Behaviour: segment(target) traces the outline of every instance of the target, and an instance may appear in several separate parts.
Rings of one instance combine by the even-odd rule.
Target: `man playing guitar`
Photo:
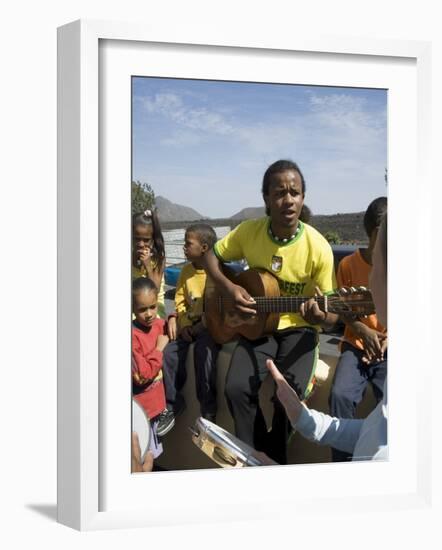
[[[297,164],[287,160],[280,160],[269,166],[264,175],[262,190],[267,217],[243,222],[217,243],[204,258],[204,268],[225,297],[233,302],[236,312],[246,317],[255,315],[254,301],[245,289],[232,282],[223,274],[220,263],[230,261],[245,259],[250,267],[264,269],[270,272],[277,278],[282,296],[314,296],[320,293],[326,294],[336,288],[332,250],[325,238],[313,228],[299,219],[305,196],[305,181]],[[301,304],[299,312],[281,314],[277,330],[272,334],[252,341],[242,336],[233,354],[225,388],[226,397],[234,422],[237,437],[256,449],[264,451],[279,464],[287,463],[286,453],[288,432],[286,415],[279,401],[275,398],[272,428],[268,433],[258,399],[259,387],[267,374],[266,359],[273,359],[287,381],[302,399],[306,398],[310,390],[318,355],[318,326],[330,327],[336,322],[337,316],[331,313],[324,313],[313,298]]]

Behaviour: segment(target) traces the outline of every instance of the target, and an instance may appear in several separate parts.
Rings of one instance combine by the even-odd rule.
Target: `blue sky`
[[[315,214],[363,211],[375,197],[388,194],[383,174],[387,165],[387,91],[380,90],[291,85],[187,80],[138,77],[133,79],[133,156],[132,179],[150,183],[156,194],[195,209],[203,215],[211,217],[229,217],[243,208],[263,205],[260,191],[263,173],[272,162],[281,158],[288,158],[298,163],[306,179],[307,189],[305,202]]]

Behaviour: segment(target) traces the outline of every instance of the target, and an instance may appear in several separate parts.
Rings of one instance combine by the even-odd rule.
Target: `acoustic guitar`
[[[242,336],[250,340],[254,340],[277,331],[280,313],[298,312],[300,305],[312,296],[281,296],[278,281],[269,271],[258,269],[249,269],[238,274],[223,266],[224,275],[234,283],[244,288],[254,299],[256,303],[250,306],[256,310],[256,315],[243,314],[235,309],[233,302],[227,300],[216,286],[211,278],[207,276],[204,298],[204,317],[207,328],[214,340],[219,344],[223,344]],[[343,287],[328,295],[315,297],[321,310],[327,312],[350,315],[355,318],[375,313],[374,305],[370,291],[364,287]]]

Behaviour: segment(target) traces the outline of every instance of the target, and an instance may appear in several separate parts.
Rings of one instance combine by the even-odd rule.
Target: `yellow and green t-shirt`
[[[274,240],[269,231],[270,221],[269,216],[258,219],[244,221],[214,245],[214,251],[219,260],[223,262],[245,259],[250,268],[258,268],[267,270],[277,278],[282,296],[300,296],[310,297],[315,295],[315,286],[319,287],[323,294],[329,293],[336,288],[333,253],[329,244],[323,236],[313,227],[299,221],[299,230],[293,239],[285,243]],[[297,313],[281,313],[278,330],[294,327],[311,326]]]

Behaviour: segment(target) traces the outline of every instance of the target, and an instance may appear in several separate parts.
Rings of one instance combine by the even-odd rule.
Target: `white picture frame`
[[[399,140],[389,141],[390,215],[389,219],[390,259],[389,277],[399,283],[389,293],[390,304],[398,306],[404,286],[399,275],[399,265],[407,251],[400,238],[406,226],[406,213],[395,207],[395,196],[412,191],[419,173],[419,193],[423,204],[431,204],[431,186],[428,175],[429,123],[431,116],[428,86],[430,75],[430,44],[423,42],[389,41],[344,37],[284,37],[270,44],[263,38],[244,39],[227,34],[215,43],[201,31],[201,36],[187,36],[185,30],[165,37],[136,24],[93,21],[78,21],[60,28],[58,36],[58,293],[58,522],[82,530],[269,518],[283,520],[296,510],[297,515],[323,514],[339,500],[341,507],[357,506],[361,509],[394,510],[399,507],[420,508],[431,505],[430,433],[423,404],[429,398],[419,389],[406,417],[413,448],[407,457],[401,440],[399,411],[404,412],[404,393],[412,389],[411,382],[391,372],[389,393],[390,409],[389,428],[393,436],[389,463],[378,464],[327,465],[328,472],[321,465],[249,469],[241,472],[222,470],[131,476],[129,470],[130,407],[123,407],[131,388],[117,400],[115,409],[122,412],[114,427],[123,451],[104,442],[100,419],[110,394],[115,397],[115,384],[102,388],[101,375],[104,357],[126,357],[129,339],[124,337],[112,354],[103,351],[103,308],[108,312],[108,289],[125,281],[124,269],[111,278],[103,267],[106,263],[102,221],[114,214],[122,195],[107,196],[102,189],[100,118],[105,109],[100,100],[100,63],[104,63],[100,49],[106,43],[124,44],[124,49],[154,46],[149,55],[154,61],[159,45],[166,45],[179,63],[183,54],[197,47],[209,61],[215,49],[226,51],[232,59],[245,54],[279,56],[283,65],[295,51],[323,58],[354,62],[362,67],[373,59],[413,67],[413,82],[416,86],[408,97],[417,118],[408,121],[410,131]],[[417,270],[420,281],[412,311],[429,312],[423,293],[431,287],[430,253],[432,240],[419,238],[429,233],[430,219],[423,207],[418,215],[419,229],[407,238],[410,247],[420,244],[416,249]],[[389,360],[393,365],[401,363],[402,373],[410,372],[415,358],[421,357],[431,336],[427,332],[406,358],[398,343],[406,339],[403,322],[390,306],[391,315]],[[173,487],[185,493],[198,485],[200,494],[170,505],[166,516],[130,497],[135,491],[158,496],[163,486],[165,495]],[[287,491],[289,477],[295,486],[296,468],[302,468],[302,478],[313,473],[320,482],[307,497]],[[370,488],[355,489],[359,477],[370,475],[374,471],[389,480],[382,489],[376,484]],[[121,253],[121,265],[129,265],[129,242],[124,231],[121,237],[116,232],[113,242]],[[116,485],[111,506],[103,500],[103,483]],[[204,505],[210,498],[208,487],[217,494],[218,507],[215,518],[213,507]],[[128,298],[124,297],[117,307],[118,311],[127,312]],[[429,374],[430,362],[421,361],[422,377]],[[103,449],[115,459],[104,467]],[[119,221],[129,229],[129,211]],[[400,164],[401,155],[410,162],[408,171]],[[130,169],[122,155],[123,175]],[[283,510],[266,504],[284,503]],[[128,185],[125,202],[129,204]]]

